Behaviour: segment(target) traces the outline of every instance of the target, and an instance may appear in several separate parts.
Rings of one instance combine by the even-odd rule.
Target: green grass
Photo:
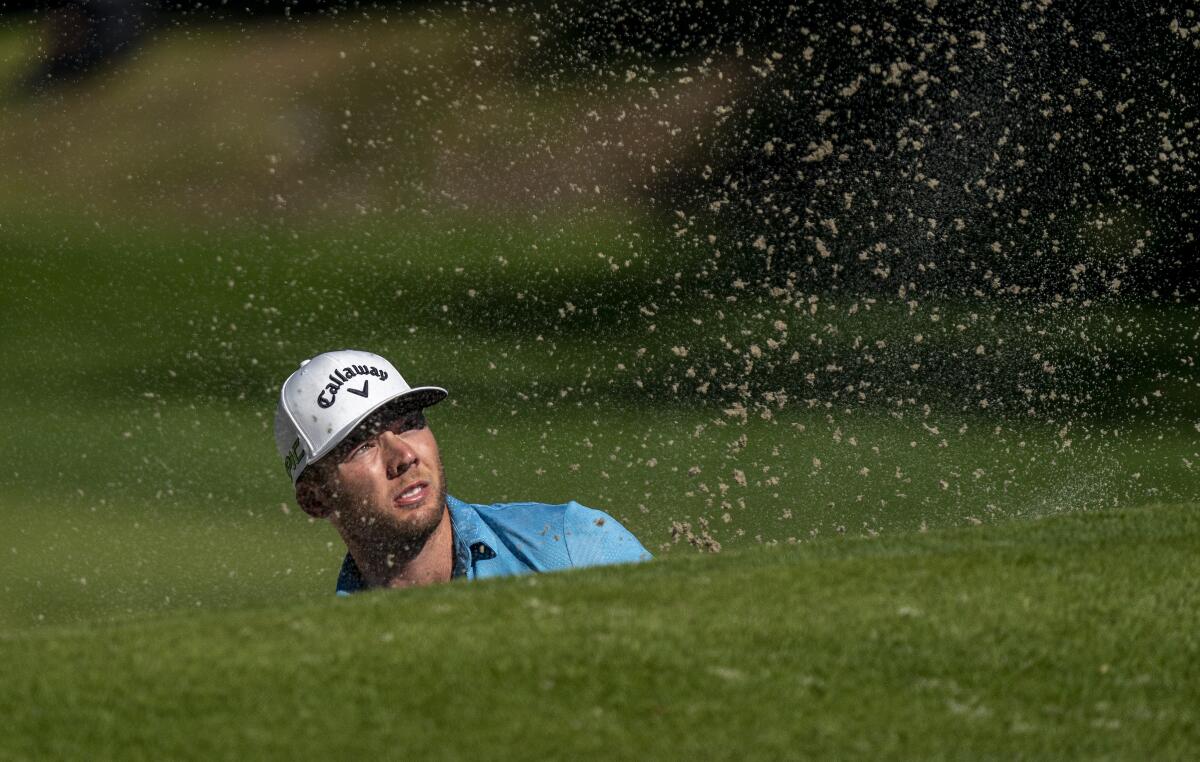
[[[732,420],[717,410],[576,405],[496,407],[467,398],[446,403],[430,412],[453,494],[477,502],[532,499],[555,502],[573,499],[611,512],[657,552],[670,542],[673,522],[687,522],[698,532],[702,520],[725,549],[843,534],[895,533],[1149,502],[1195,494],[1194,475],[1179,454],[1195,450],[1195,439],[1139,437],[1083,440],[1064,450],[1051,426],[995,429],[976,424],[931,435],[917,421],[864,412],[830,421],[818,412],[786,411],[770,419]],[[6,421],[20,435],[0,477],[0,507],[10,527],[0,544],[0,626],[83,622],[186,607],[230,607],[263,600],[307,601],[328,594],[343,549],[326,524],[310,522],[295,506],[271,444],[269,404],[179,399],[169,396],[99,402],[90,397],[8,411]]]
[[[520,77],[519,26],[483,26],[470,17],[431,25],[265,25],[246,36],[222,26],[172,29],[117,71],[49,98],[0,102],[0,254],[0,352],[5,362],[0,510],[0,657],[9,668],[0,684],[0,758],[45,757],[464,756],[479,749],[522,758],[607,757],[1194,757],[1197,749],[1197,526],[1200,388],[1192,361],[1200,311],[1195,304],[912,300],[743,288],[661,219],[627,208],[619,165],[607,196],[579,196],[553,213],[498,202],[529,184],[536,194],[609,160],[565,146],[557,165],[528,149],[569,133],[582,149],[605,140],[571,131],[580,106],[618,113],[631,92],[577,82],[535,92]],[[653,565],[331,601],[330,590],[344,549],[332,530],[294,508],[269,433],[278,384],[303,356],[338,346],[368,347],[393,358],[411,381],[449,386],[453,398],[431,414],[454,495],[475,501],[575,499],[615,514],[658,555]],[[0,29],[0,79],[18,78],[35,41],[28,28]],[[671,533],[677,521],[716,537],[726,552],[701,557]]]
[[[766,331],[773,311],[751,304],[725,306],[723,321],[706,314],[704,304],[662,299],[655,281],[676,263],[647,256],[615,273],[594,248],[627,235],[619,225],[554,237],[552,228],[509,229],[413,226],[402,238],[373,225],[301,236],[233,236],[189,241],[145,233],[117,236],[64,225],[56,236],[43,222],[9,230],[4,239],[14,277],[0,281],[5,326],[0,349],[19,374],[0,404],[6,427],[6,465],[0,473],[0,505],[14,529],[0,546],[0,622],[54,624],[177,608],[318,597],[326,593],[341,547],[325,526],[310,526],[295,510],[274,454],[270,428],[277,385],[302,356],[335,346],[367,346],[395,358],[412,381],[444,383],[454,396],[433,415],[454,494],[475,501],[574,499],[612,512],[656,549],[670,541],[673,521],[707,529],[726,548],[837,534],[887,533],[1093,508],[1200,499],[1193,465],[1200,460],[1192,417],[1176,393],[1115,420],[1012,415],[1012,411],[964,412],[898,377],[890,386],[902,404],[862,401],[772,370],[761,386],[788,389],[788,405],[751,405],[745,417],[731,414],[727,395],[696,395],[685,368],[721,368],[725,358],[702,356],[724,334],[744,344]],[[845,353],[856,335],[897,343],[919,327],[883,304],[837,321],[841,333],[820,332],[826,352]],[[1154,321],[1174,326],[1165,343],[1187,328],[1192,312],[1162,313]],[[951,331],[940,346],[949,353],[980,340],[974,328],[964,340]],[[738,352],[724,375],[753,381]],[[651,318],[634,308],[643,304],[668,305]],[[1021,331],[1012,319],[999,325],[1011,339]],[[670,347],[687,341],[694,350],[678,358]],[[1116,311],[1124,324],[1150,319]],[[817,353],[794,367],[820,367]],[[534,246],[554,241],[553,258]],[[936,325],[922,345],[939,342]],[[1148,370],[1130,381],[1153,383]],[[576,312],[558,317],[568,300]]]
[[[0,757],[176,757],[402,756],[448,760],[482,752],[493,758],[841,758],[1188,758],[1200,751],[1200,507],[1173,505],[1057,517],[1037,521],[865,539],[837,539],[715,556],[677,555],[641,567],[612,568],[293,604],[257,604],[234,610],[184,612],[112,623],[6,630],[0,638],[6,674],[0,689],[0,710],[6,718]]]

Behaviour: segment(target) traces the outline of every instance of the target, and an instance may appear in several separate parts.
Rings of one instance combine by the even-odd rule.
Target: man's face
[[[398,559],[418,552],[442,519],[445,508],[445,479],[437,443],[420,410],[410,411],[385,409],[367,419],[331,453],[324,474],[333,509],[328,517],[342,535],[359,546],[396,554]]]

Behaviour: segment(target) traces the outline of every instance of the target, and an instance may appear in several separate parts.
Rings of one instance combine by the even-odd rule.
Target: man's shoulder
[[[562,503],[548,503],[525,501],[481,504],[464,502],[451,497],[447,499],[457,524],[474,524],[523,555],[561,554],[566,565],[590,565],[598,563],[649,559],[650,555],[618,521],[606,513],[583,505],[573,500]]]
[[[539,533],[552,532],[561,533],[568,522],[576,513],[593,511],[575,501],[560,503],[546,503],[534,501],[525,501],[486,503],[470,503],[448,496],[447,501],[457,524],[463,519],[481,522],[495,531],[535,530]]]
[[[448,501],[452,510],[456,507],[465,507],[483,515],[495,516],[503,520],[516,520],[524,516],[534,515],[563,516],[569,511],[586,510],[591,510],[574,500],[562,503],[546,503],[538,501],[524,501],[485,503],[470,503],[448,496]]]

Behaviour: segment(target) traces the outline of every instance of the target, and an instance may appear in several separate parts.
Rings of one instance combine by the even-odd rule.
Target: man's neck
[[[394,588],[424,585],[450,581],[453,569],[453,528],[448,508],[444,508],[442,519],[418,552],[410,557],[399,556],[384,546],[348,548],[368,587],[385,587]]]

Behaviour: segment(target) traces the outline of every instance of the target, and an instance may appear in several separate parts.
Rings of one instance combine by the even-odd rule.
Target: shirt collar
[[[454,543],[454,559],[452,578],[474,578],[474,566],[477,561],[495,558],[496,554],[494,547],[498,541],[495,534],[485,523],[481,521],[474,506],[447,495],[447,505],[449,509],[453,529]]]

